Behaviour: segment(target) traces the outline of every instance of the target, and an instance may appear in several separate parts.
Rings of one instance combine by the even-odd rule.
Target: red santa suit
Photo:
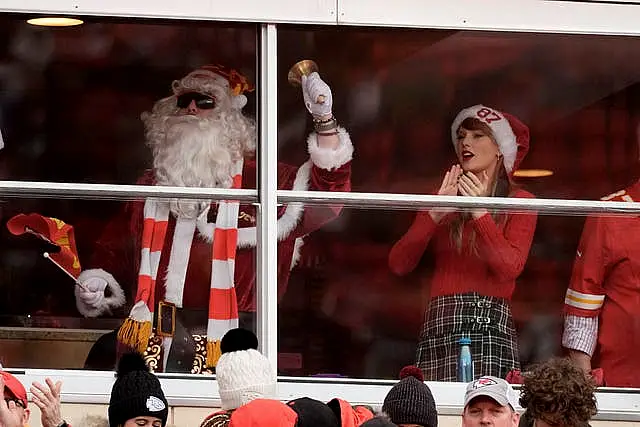
[[[108,224],[96,245],[96,249],[90,263],[89,268],[100,268],[110,273],[123,286],[136,283],[139,268],[144,201],[135,201],[127,204],[119,216]],[[278,208],[278,288],[280,299],[286,290],[289,275],[303,237],[335,218],[341,210],[335,206],[322,206],[304,207],[302,203],[291,203]],[[235,284],[239,311],[254,312],[256,308],[255,286],[256,280],[256,208],[250,204],[241,204],[238,222],[238,251],[236,257]],[[278,167],[278,189],[287,190],[350,191],[350,162],[337,161],[338,168],[330,170],[321,168],[309,161],[299,168],[281,163]],[[193,239],[188,263],[183,307],[207,310],[209,295],[209,278],[211,274],[211,237],[203,223],[198,223],[198,237]],[[171,215],[159,267],[160,271],[166,271],[176,222]],[[247,161],[243,170],[243,182],[246,188],[256,188],[256,161]],[[164,280],[158,280],[156,284],[156,299],[164,299]],[[142,185],[153,185],[155,180],[150,170],[138,182]],[[216,206],[214,202],[208,214],[209,223],[215,220]],[[127,293],[128,301],[135,295],[135,289],[129,288]],[[347,141],[347,134],[342,133]]]
[[[108,224],[98,242],[88,268],[77,277],[83,287],[75,290],[78,310],[85,316],[98,316],[123,304],[104,293],[105,287],[126,289],[128,302],[135,302],[118,335],[119,342],[154,357],[148,360],[150,368],[188,369],[189,347],[196,348],[195,373],[203,366],[214,366],[220,351],[219,342],[226,331],[237,326],[241,314],[255,312],[256,209],[253,205],[227,201],[214,202],[210,205],[177,200],[167,201],[149,199],[128,203],[118,217]],[[220,173],[231,181],[234,188],[256,188],[257,170],[255,161],[248,159],[241,161],[233,156],[251,151],[253,138],[248,121],[239,117],[239,111],[247,102],[242,92],[248,87],[246,80],[236,72],[212,65],[196,70],[172,85],[174,95],[157,102],[152,113],[146,116],[147,142],[154,150],[154,170],[146,173],[138,182],[142,185],[167,185],[167,177],[175,168],[173,162],[186,162],[186,168],[181,170],[190,180],[193,173]],[[320,145],[316,132],[310,135],[307,142],[310,159],[300,167],[278,164],[278,188],[284,190],[350,191],[350,165],[353,149],[348,133],[340,127],[333,127],[331,144]],[[277,225],[279,298],[283,295],[303,237],[336,217],[341,207],[331,206],[305,208],[302,203],[291,203],[279,208]],[[196,130],[209,125],[206,120],[177,113],[187,105],[180,99],[187,99],[190,108],[202,101],[202,109],[220,113],[212,119],[227,126],[226,133],[198,133],[177,145],[166,136],[165,120],[170,120],[169,132],[183,132],[184,127],[175,127],[174,121],[193,124],[197,118]],[[331,94],[329,88],[316,73],[303,82],[303,93],[308,110],[322,94],[325,98],[323,108],[330,109]],[[222,153],[233,159],[231,172],[215,165],[226,158]],[[166,363],[185,353],[180,368]],[[193,180],[188,183],[169,181],[169,185],[203,185]],[[167,155],[173,156],[168,170],[165,162]],[[193,151],[194,144],[200,149],[205,146],[205,151]],[[218,157],[209,159],[212,150]],[[162,147],[175,150],[169,154]],[[206,325],[206,335],[200,328]]]
[[[640,245],[640,217],[635,216],[591,216],[586,221],[574,264],[571,282],[565,297],[565,329],[563,337],[563,345],[568,348],[581,351],[593,356],[592,366],[604,368],[604,381],[607,386],[628,387],[640,387],[640,370],[635,353],[640,346]],[[630,187],[602,199],[620,202],[632,202],[640,200],[640,181]]]

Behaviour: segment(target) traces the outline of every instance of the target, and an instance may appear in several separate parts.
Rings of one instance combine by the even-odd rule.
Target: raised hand
[[[489,184],[490,179],[486,171],[482,172],[480,179],[472,172],[468,171],[460,176],[458,187],[461,195],[465,196],[480,197],[486,197],[490,195]]]
[[[62,385],[62,381],[53,382],[50,378],[46,378],[47,387],[35,381],[30,389],[33,396],[33,403],[41,410],[41,421],[42,427],[57,427],[62,424],[64,420],[61,415],[61,408],[60,393]]]
[[[458,179],[462,173],[462,169],[459,164],[454,165],[446,172],[437,195],[450,196],[454,196],[458,194]],[[455,211],[455,208],[439,208],[430,210],[429,214],[433,220],[437,223],[446,215]]]
[[[483,171],[479,179],[472,171],[468,171],[461,175],[458,184],[458,188],[461,195],[471,197],[485,197],[490,196],[490,179],[486,171]],[[477,219],[488,213],[487,209],[474,209],[471,213],[472,216]]]
[[[313,72],[307,76],[303,75],[301,79],[301,84],[305,105],[308,111],[316,118],[321,118],[330,117],[332,113],[332,95],[330,87],[322,80],[317,72]]]

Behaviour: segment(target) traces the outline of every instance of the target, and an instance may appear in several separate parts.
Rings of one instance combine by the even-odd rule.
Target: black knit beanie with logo
[[[400,372],[400,381],[394,385],[385,398],[383,403],[382,410],[390,419],[395,424],[417,424],[426,427],[438,427],[438,417],[435,402],[430,389],[424,382],[422,373],[419,368],[412,366],[406,366]]]
[[[117,427],[125,424],[128,420],[142,416],[154,417],[162,420],[162,427],[166,426],[168,415],[168,403],[162,390],[158,378],[150,372],[142,356],[136,353],[129,353],[121,356],[116,373],[116,380],[113,386],[108,410],[110,427]]]

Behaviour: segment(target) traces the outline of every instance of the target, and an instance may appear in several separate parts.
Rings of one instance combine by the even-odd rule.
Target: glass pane
[[[600,315],[600,328],[592,331],[593,346],[599,337],[591,368],[603,368],[606,386],[639,386],[640,367],[633,357],[640,338],[637,319],[638,282],[634,272],[639,261],[640,223],[636,215],[591,217],[586,228],[584,216],[547,215],[531,213],[489,213],[469,211],[449,213],[436,223],[426,210],[418,213],[407,210],[345,208],[336,220],[306,236],[294,269],[289,272],[281,259],[280,287],[284,295],[279,305],[280,351],[279,371],[288,375],[324,375],[363,378],[396,378],[402,366],[418,362],[427,380],[457,381],[460,338],[470,337],[475,377],[488,373],[506,378],[513,369],[526,369],[534,363],[567,353],[562,344],[564,310],[588,322]],[[637,183],[614,199],[640,196]],[[305,216],[312,216],[327,206],[306,205]],[[586,328],[571,330],[574,338],[584,337]],[[592,350],[579,343],[577,349]]]
[[[238,250],[235,256],[235,291],[238,308],[237,314],[223,301],[233,284],[224,282],[225,273],[230,267],[225,244],[213,246],[214,230],[222,215],[234,210],[234,204],[182,199],[169,202],[156,199],[124,201],[55,200],[49,199],[4,199],[2,206],[2,227],[0,231],[0,317],[0,362],[4,367],[113,369],[116,358],[126,348],[116,345],[117,332],[126,318],[138,320],[141,325],[155,313],[154,332],[149,341],[142,332],[137,338],[121,339],[123,344],[148,346],[146,352],[149,363],[158,371],[173,372],[203,371],[207,365],[205,349],[208,337],[212,342],[236,320],[247,329],[255,329],[256,237],[255,227],[256,207],[250,203],[241,203],[238,209]],[[192,208],[202,213],[196,218],[187,217],[183,213]],[[219,229],[214,236],[221,241],[227,241]],[[150,283],[153,277],[157,278],[155,287]],[[213,275],[212,264],[218,266]]]
[[[455,118],[464,108],[480,104],[491,108],[468,111],[461,118],[475,118],[487,126],[502,155],[501,163],[540,198],[594,199],[614,188],[624,187],[634,176],[638,155],[636,131],[640,114],[640,76],[637,52],[640,48],[640,37],[626,37],[465,31],[356,28],[320,28],[288,26],[279,30],[279,149],[281,162],[296,165],[307,159],[307,146],[302,135],[313,131],[313,123],[302,103],[301,90],[288,85],[285,72],[300,59],[312,59],[317,63],[321,76],[332,88],[334,117],[349,132],[355,148],[352,165],[352,191],[432,194],[437,192],[445,170],[460,160],[471,168],[480,158],[457,159],[451,129]],[[518,118],[530,131],[529,153],[524,157],[524,128],[502,112]],[[317,191],[320,186],[313,181],[309,188]],[[289,185],[283,178],[279,185],[285,189]]]
[[[167,185],[208,186],[231,185],[208,169],[209,164],[225,164],[225,152],[217,147],[240,149],[250,154],[255,143],[256,92],[243,85],[242,75],[252,84],[256,81],[256,51],[257,29],[255,25],[195,21],[87,18],[83,25],[63,28],[39,27],[27,24],[25,15],[0,14],[0,88],[0,127],[3,141],[1,179],[92,183],[145,184],[156,181]],[[247,188],[255,188],[255,176],[249,176],[242,183]],[[145,171],[151,167],[164,172],[161,176],[146,176]],[[199,69],[208,64],[222,64],[226,69]],[[187,116],[185,124],[175,117],[166,122],[166,116],[176,115]],[[178,94],[185,108],[179,109],[176,97],[159,100]],[[195,125],[194,117],[211,119]],[[216,126],[221,120],[225,123],[221,131]],[[197,144],[196,140],[206,140],[208,145]],[[184,77],[198,69],[200,74]],[[234,145],[228,139],[242,140]],[[194,174],[197,165],[202,170]]]

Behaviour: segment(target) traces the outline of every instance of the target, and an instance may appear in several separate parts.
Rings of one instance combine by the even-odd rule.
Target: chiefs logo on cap
[[[493,385],[497,385],[496,381],[490,378],[486,377],[482,377],[480,378],[474,382],[473,387],[475,389]]]

